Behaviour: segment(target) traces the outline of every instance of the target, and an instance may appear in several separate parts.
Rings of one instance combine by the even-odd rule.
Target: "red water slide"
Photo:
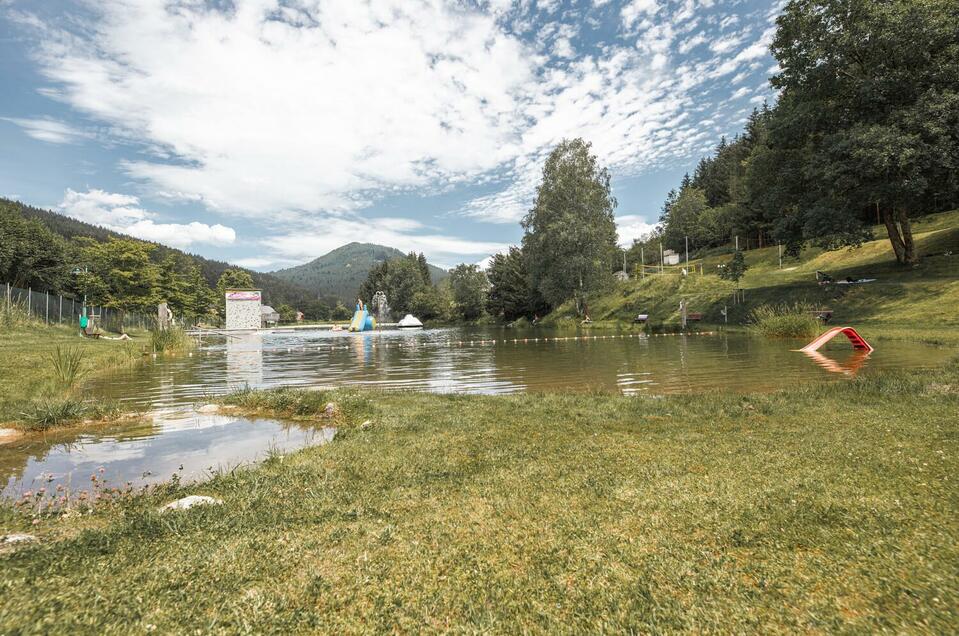
[[[871,352],[875,349],[852,327],[833,327],[826,331],[804,347],[799,351],[808,352],[812,352],[816,351],[827,342],[836,336],[841,333],[847,336],[854,349]]]

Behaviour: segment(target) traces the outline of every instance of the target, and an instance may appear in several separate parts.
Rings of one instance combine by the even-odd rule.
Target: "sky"
[[[371,242],[422,253],[441,267],[480,262],[522,239],[521,219],[531,205],[546,155],[564,138],[583,137],[611,174],[620,244],[625,245],[654,227],[667,192],[723,137],[738,134],[752,109],[776,98],[767,80],[777,69],[768,49],[782,0],[62,0],[0,0],[0,195],[200,255],[266,272],[306,262],[350,241]]]

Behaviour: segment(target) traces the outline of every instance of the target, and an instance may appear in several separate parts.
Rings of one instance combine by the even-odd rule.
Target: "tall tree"
[[[772,48],[782,70],[771,81],[782,91],[773,128],[775,145],[790,149],[806,149],[803,165],[810,187],[800,208],[804,238],[837,237],[838,242],[855,242],[863,237],[867,210],[878,207],[898,262],[909,265],[919,259],[913,243],[910,218],[935,208],[938,201],[955,200],[959,187],[959,17],[954,0],[791,0],[777,21],[778,27]]]
[[[531,317],[536,313],[544,309],[538,295],[531,286],[525,257],[521,249],[511,246],[506,253],[494,254],[486,273],[490,283],[487,302],[488,310],[492,315],[511,321],[521,317]]]
[[[217,306],[217,295],[208,285],[199,268],[193,264],[183,278],[183,287],[184,305],[182,311],[185,317],[197,322],[204,318],[215,315]]]
[[[450,270],[449,283],[455,309],[458,315],[465,320],[474,320],[480,317],[484,311],[489,283],[485,273],[474,264],[461,264]]]
[[[66,281],[68,270],[66,263],[67,259],[67,248],[63,239],[49,230],[39,221],[24,218],[15,204],[0,201],[0,282],[10,283],[15,286],[39,288],[46,291],[60,291]]]
[[[556,306],[572,298],[576,301],[577,311],[582,311],[585,295],[609,282],[611,275],[608,265],[616,244],[616,227],[613,214],[617,202],[611,193],[609,171],[604,167],[600,167],[596,157],[590,153],[590,144],[580,139],[562,141],[550,154],[543,169],[543,177],[533,206],[523,220],[523,248],[528,257],[531,283],[549,304]]]
[[[120,325],[122,330],[123,314],[134,311],[153,312],[158,299],[159,268],[150,260],[154,246],[148,243],[134,240],[111,238],[104,242],[98,242],[88,239],[81,241],[81,255],[85,266],[89,268],[90,285],[101,295],[100,301],[104,306],[118,310],[121,315]]]

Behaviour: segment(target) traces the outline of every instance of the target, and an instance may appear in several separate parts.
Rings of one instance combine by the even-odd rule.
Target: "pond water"
[[[884,342],[869,357],[853,350],[845,338],[834,340],[817,360],[795,351],[804,341],[772,340],[740,334],[647,336],[631,332],[596,331],[585,332],[536,329],[524,331],[487,327],[404,332],[399,330],[358,333],[296,330],[211,339],[191,355],[163,356],[150,364],[124,369],[94,384],[94,394],[149,408],[178,406],[246,386],[257,388],[283,386],[313,387],[354,385],[403,390],[497,394],[531,391],[600,389],[628,394],[661,394],[719,389],[734,391],[772,390],[805,382],[838,379],[885,368],[913,368],[939,365],[952,354],[950,350],[911,343]]]
[[[817,356],[794,352],[805,342],[763,339],[739,333],[649,336],[635,332],[519,330],[489,327],[359,333],[297,330],[208,338],[193,353],[165,356],[104,376],[86,388],[91,395],[119,401],[152,414],[146,422],[84,432],[63,432],[0,448],[0,482],[7,497],[45,485],[86,483],[100,468],[113,485],[142,485],[169,479],[174,474],[187,481],[201,478],[214,468],[256,461],[272,448],[285,451],[327,441],[333,431],[265,420],[193,413],[193,404],[237,388],[359,386],[401,390],[497,394],[527,391],[566,391],[601,390],[633,395],[655,395],[713,390],[763,391],[825,380],[842,380],[888,368],[921,368],[941,365],[955,350],[902,342],[882,342],[872,354],[854,351],[845,339],[833,341]]]

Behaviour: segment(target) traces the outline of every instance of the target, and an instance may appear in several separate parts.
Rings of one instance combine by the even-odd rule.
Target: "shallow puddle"
[[[192,412],[161,412],[145,420],[81,431],[56,432],[0,447],[0,475],[3,497],[12,498],[44,488],[48,494],[69,492],[74,497],[84,490],[92,496],[94,490],[131,487],[136,488],[169,480],[175,476],[185,483],[204,480],[214,472],[262,460],[271,452],[284,453],[330,441],[336,432],[333,428],[284,423],[268,419],[254,419],[221,414],[203,414]]]

